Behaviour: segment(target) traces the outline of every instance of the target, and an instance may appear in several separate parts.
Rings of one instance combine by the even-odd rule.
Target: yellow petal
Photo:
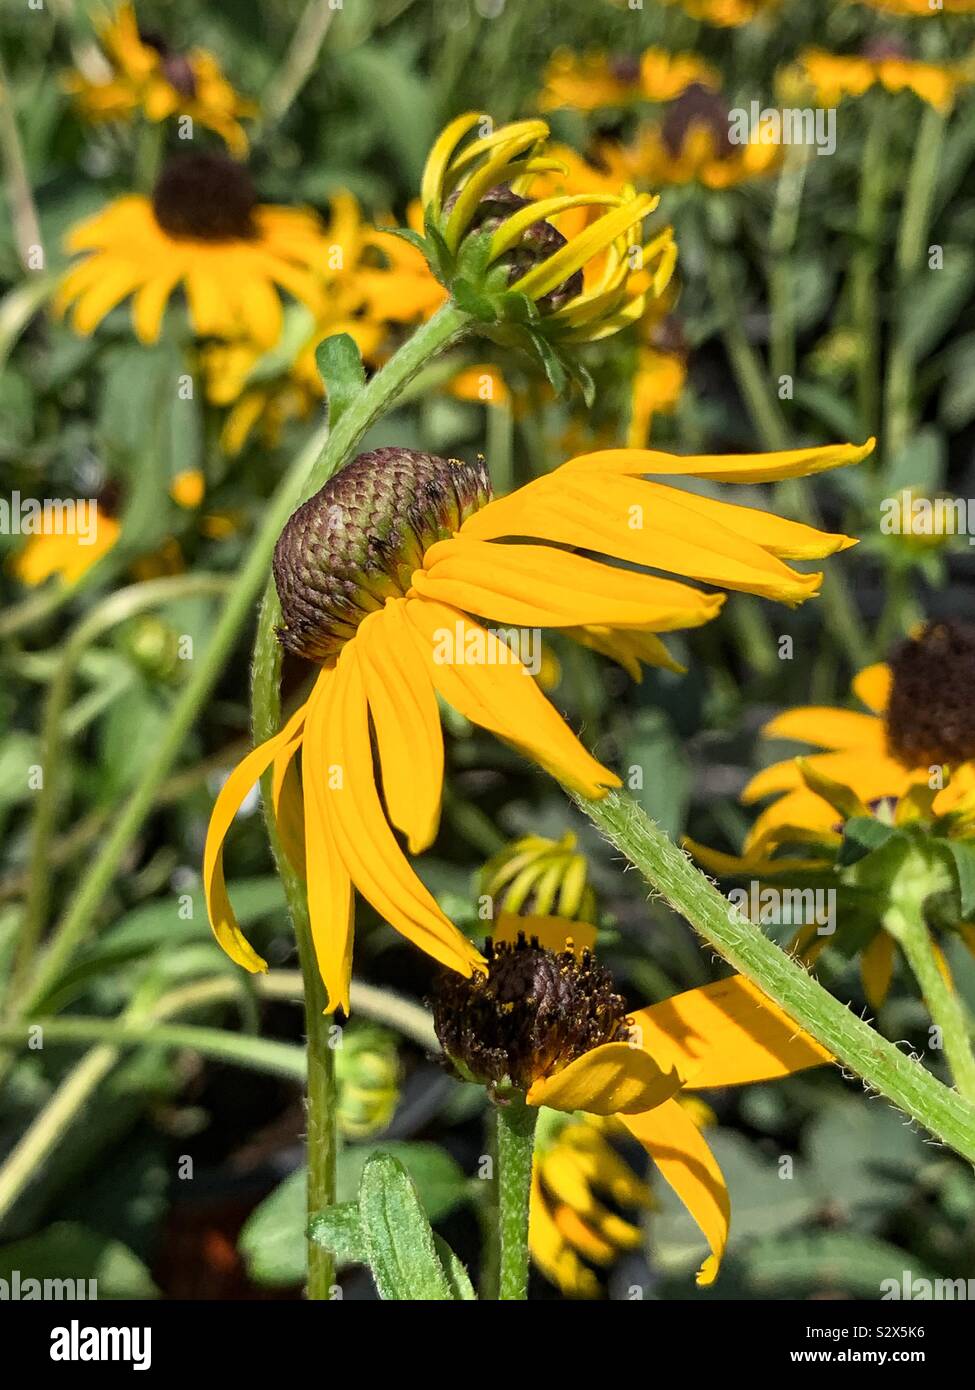
[[[871,753],[885,749],[885,734],[882,721],[873,716],[826,706],[820,707],[811,706],[791,709],[780,714],[764,725],[761,731],[763,738],[778,738],[810,743],[825,748],[839,750],[861,748]]]
[[[434,216],[438,217],[441,210],[441,198],[445,172],[457,146],[467,133],[483,119],[480,112],[468,112],[452,120],[437,138],[430,152],[422,174],[420,197],[423,209],[431,208]]]
[[[874,714],[882,715],[886,712],[892,680],[892,674],[889,666],[885,663],[877,663],[863,669],[857,674],[852,683],[853,692]]]
[[[419,853],[435,840],[439,823],[443,781],[444,753],[439,711],[430,674],[407,630],[404,601],[388,601],[384,609],[365,618],[358,628],[356,639],[368,702],[371,709],[382,771],[382,783],[390,821],[407,835],[410,852]]]
[[[643,1144],[665,1179],[681,1200],[703,1233],[712,1252],[698,1272],[697,1283],[701,1286],[711,1285],[716,1277],[727,1240],[730,1217],[730,1204],[724,1178],[709,1146],[692,1120],[677,1101],[671,1100],[644,1114],[622,1116],[623,1122],[637,1140]]]
[[[527,1093],[527,1104],[569,1112],[579,1110],[598,1115],[629,1114],[649,1110],[675,1095],[683,1083],[676,1070],[664,1072],[647,1052],[626,1042],[602,1044],[579,1057],[551,1076],[535,1080]]]
[[[302,793],[294,761],[296,753],[300,750],[302,740],[300,735],[281,748],[274,758],[272,782],[272,804],[276,827],[282,848],[292,866],[299,875],[304,877],[306,872],[304,826]]]
[[[809,476],[832,468],[857,464],[873,451],[876,441],[871,437],[863,446],[845,444],[744,455],[696,455],[684,457],[653,450],[606,450],[576,457],[563,466],[576,470],[596,469],[611,472],[648,475],[687,475],[715,481],[749,483],[778,481],[790,478]]]
[[[589,923],[568,920],[557,916],[521,915],[511,912],[501,912],[491,928],[492,941],[514,943],[521,933],[529,940],[536,937],[543,948],[558,953],[570,950],[577,956],[594,949],[597,936],[597,928]]]
[[[620,785],[620,779],[590,756],[508,647],[493,634],[472,621],[456,609],[424,599],[407,601],[406,613],[437,690],[451,706],[473,722],[512,743],[551,774],[588,797],[603,797],[607,788]],[[471,636],[482,658],[479,662],[463,660]],[[446,633],[455,659],[443,659],[440,648]]]
[[[632,1023],[641,1044],[662,1065],[678,1069],[691,1089],[701,1089],[775,1079],[832,1060],[830,1054],[809,1036],[790,1017],[750,981],[741,975],[681,994],[633,1014]]]
[[[640,222],[654,210],[659,199],[642,193],[599,218],[552,255],[510,285],[512,292],[524,294],[537,300],[557,287],[634,225]]]
[[[210,925],[219,944],[235,962],[253,973],[267,970],[267,964],[253,949],[241,932],[227,892],[223,867],[223,842],[244,799],[283,747],[287,746],[303,726],[306,706],[296,712],[279,733],[250,752],[231,773],[217,796],[208,826],[204,850],[203,876],[205,897]]]
[[[548,1202],[542,1190],[536,1167],[532,1179],[529,1228],[529,1244],[532,1257],[547,1279],[569,1297],[594,1298],[598,1296],[599,1286],[595,1275],[582,1262],[557,1225]]]
[[[413,574],[412,586],[420,596],[488,617],[494,621],[528,627],[592,625],[651,627],[659,632],[700,625],[716,615],[722,603],[722,595],[708,595],[676,582],[627,571],[546,546],[527,545],[507,546],[460,536],[434,544],[424,555],[424,569]]]
[[[355,638],[343,648],[335,669],[334,691],[324,710],[322,757],[317,766],[304,765],[304,776],[321,779],[325,809],[338,851],[358,889],[391,925],[438,962],[467,976],[484,963],[479,952],[448,920],[431,894],[418,879],[397,844],[384,815],[376,789],[365,690]]]
[[[878,930],[861,955],[861,977],[867,1001],[872,1009],[879,1009],[885,1001],[890,985],[893,973],[895,958],[895,941],[885,930]]]

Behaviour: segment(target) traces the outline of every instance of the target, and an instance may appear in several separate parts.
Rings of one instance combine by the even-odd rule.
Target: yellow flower
[[[554,914],[563,919],[596,922],[595,894],[587,881],[588,871],[586,859],[577,849],[576,836],[568,832],[558,841],[536,835],[528,835],[504,847],[485,864],[480,876],[481,893],[490,899],[496,910],[507,914],[524,913],[534,917],[544,917]]]
[[[823,706],[798,707],[777,716],[762,729],[763,737],[808,743],[825,751],[773,763],[755,775],[742,792],[742,802],[750,804],[775,796],[747,834],[741,856],[724,854],[692,841],[686,843],[702,864],[717,874],[768,878],[829,870],[849,818],[873,816],[896,827],[924,825],[930,835],[950,842],[975,840],[975,730],[970,693],[975,676],[975,629],[959,623],[931,623],[901,647],[891,662],[867,666],[853,679],[853,694],[868,712]],[[894,942],[884,932],[875,934],[863,956],[861,969],[868,999],[876,1008],[886,995],[894,962]],[[975,928],[961,933],[975,949]],[[792,847],[804,848],[806,857],[791,855]],[[878,899],[877,923],[883,913]]]
[[[693,84],[668,108],[662,120],[642,125],[631,145],[619,146],[606,141],[597,148],[601,161],[619,177],[658,187],[696,182],[710,189],[724,189],[773,172],[781,160],[781,148],[761,140],[761,130],[754,130],[748,140],[738,145],[732,142],[728,111],[722,98],[699,84]]]
[[[867,5],[873,9],[884,13],[907,17],[928,18],[944,14],[975,14],[975,0],[859,0],[859,3]]]
[[[16,578],[25,585],[36,587],[52,576],[58,576],[64,583],[71,584],[78,580],[115,545],[121,530],[119,522],[99,509],[97,516],[97,524],[92,534],[86,536],[76,533],[32,535],[23,548],[11,558],[10,567]]]
[[[168,300],[179,286],[185,290],[192,325],[197,335],[233,338],[242,332],[267,348],[278,340],[282,325],[281,288],[317,312],[322,301],[321,273],[330,245],[315,214],[300,209],[258,204],[247,171],[227,159],[191,154],[167,164],[150,199],[139,195],[124,196],[73,229],[66,242],[70,251],[87,254],[67,271],[54,302],[61,313],[73,304],[73,327],[83,335],[91,334],[105,316],[131,293],[135,331],[141,342],[156,342]]]
[[[801,475],[861,460],[873,446],[847,445],[753,456],[683,458],[652,451],[613,451],[578,458],[493,503],[483,460],[472,466],[392,447],[359,456],[294,513],[277,544],[274,571],[284,620],[278,636],[288,650],[321,666],[310,696],[277,734],[248,755],[229,777],[214,806],[204,854],[204,884],[211,924],[220,944],[237,963],[253,971],[267,968],[237,927],[223,877],[223,841],[254,780],[273,767],[273,806],[292,863],[306,864],[312,930],[331,1009],[348,1007],[353,883],[391,925],[440,962],[468,976],[481,962],[478,952],[450,923],[403,856],[389,823],[404,833],[413,855],[430,846],[437,832],[443,779],[443,745],[436,696],[527,754],[544,769],[591,798],[601,796],[620,779],[589,755],[554,710],[504,639],[470,615],[508,626],[558,628],[631,661],[634,636],[670,661],[656,633],[701,625],[719,612],[724,596],[559,549],[576,546],[618,560],[798,604],[818,591],[822,575],[796,573],[780,557],[822,557],[853,544],[848,538],[639,478],[643,474],[751,482]],[[371,712],[387,808],[379,802],[370,736]],[[304,775],[300,794],[293,760],[301,750]],[[529,544],[498,544],[519,537]]]
[[[201,48],[182,52],[171,47],[162,36],[140,33],[133,6],[124,4],[97,25],[107,59],[104,68],[91,75],[75,70],[63,80],[84,118],[92,122],[129,120],[137,110],[153,123],[175,116],[186,117],[218,134],[237,158],[245,156],[249,145],[239,118],[255,114],[256,106],[240,97],[224,76],[215,56]]]
[[[420,190],[426,238],[416,238],[439,280],[450,289],[457,302],[482,321],[511,323],[536,342],[538,332],[558,341],[585,342],[608,336],[641,317],[649,294],[660,295],[672,276],[677,250],[668,227],[642,245],[641,226],[659,200],[624,188],[623,192],[589,191],[538,198],[525,194],[538,176],[561,171],[560,162],[544,152],[549,127],[541,120],[521,121],[495,129],[480,113],[468,113],[451,122],[436,140],[425,167]],[[601,213],[576,234],[565,237],[554,222],[578,208],[599,209]],[[480,133],[457,153],[464,140],[478,126]]]
[[[490,944],[488,973],[466,982],[444,974],[434,999],[434,1021],[440,1043],[462,1076],[485,1083],[500,1101],[618,1120],[641,1144],[702,1231],[711,1252],[696,1275],[699,1286],[714,1282],[727,1239],[731,1208],[724,1177],[692,1114],[681,1103],[682,1093],[774,1080],[833,1059],[750,981],[739,975],[628,1014],[606,971],[592,957],[596,929],[584,923],[510,916],[500,918]],[[566,1236],[575,1247],[595,1235],[587,1254],[608,1256],[632,1235],[591,1196],[591,1181],[619,1182],[619,1168],[598,1170],[582,1142],[576,1163],[539,1164],[539,1179],[549,1181],[561,1203],[562,1223],[547,1223],[550,1207],[542,1200],[534,1203],[533,1249],[540,1264],[557,1278],[578,1274],[566,1257]]]
[[[447,291],[435,277],[426,259],[417,246],[394,234],[391,229],[379,225],[363,232],[361,261],[357,264],[356,282],[367,312],[373,319],[398,324],[409,324],[429,318],[447,300]],[[422,230],[423,216],[420,200],[413,200],[407,211],[407,227],[417,234]]]
[[[677,3],[693,18],[702,20],[717,27],[738,27],[749,23],[755,19],[770,16],[779,8],[781,0],[664,0],[670,4]]]
[[[867,45],[861,54],[841,55],[814,48],[806,50],[798,58],[798,73],[812,89],[818,102],[829,107],[837,105],[846,97],[858,98],[877,85],[892,93],[909,90],[942,113],[949,113],[959,90],[971,83],[971,71],[963,64],[936,64],[913,59],[896,41],[884,39]]]
[[[637,101],[671,101],[692,83],[699,82],[716,88],[721,81],[715,69],[694,53],[671,53],[661,48],[650,47],[640,56],[611,56],[601,52],[589,52],[579,55],[566,48],[556,50],[545,70],[543,91],[539,98],[539,108],[545,111],[564,107],[593,112],[604,107],[621,106]]]
[[[655,414],[673,412],[679,400],[687,377],[686,365],[682,354],[663,350],[648,344],[641,344],[638,349],[636,366],[631,387],[631,410],[627,436],[627,446],[633,448],[645,447],[649,438],[652,419]]]

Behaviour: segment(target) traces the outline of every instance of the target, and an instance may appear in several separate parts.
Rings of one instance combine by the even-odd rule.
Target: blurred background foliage
[[[443,390],[443,374],[400,405],[365,441],[488,458],[499,491],[591,446],[627,441],[651,345],[678,363],[679,388],[652,410],[652,444],[679,452],[734,451],[882,435],[875,461],[802,490],[780,486],[775,506],[864,538],[831,573],[822,599],[792,614],[737,595],[716,623],[672,643],[687,675],[649,669],[639,684],[592,653],[554,638],[545,663],[552,697],[603,762],[643,772],[633,793],[669,833],[736,848],[749,821],[735,797],[763,760],[756,730],[784,705],[843,701],[854,669],[879,656],[922,615],[971,616],[975,557],[964,536],[926,545],[880,532],[880,501],[905,488],[975,497],[975,109],[965,79],[947,112],[882,85],[839,103],[834,155],[778,151],[774,168],[719,189],[691,179],[659,189],[679,245],[679,291],[666,321],[591,349],[595,407],[558,399],[523,362],[465,354],[450,369],[494,364],[507,388],[487,402]],[[174,302],[158,345],[137,343],[124,305],[85,338],[43,308],[65,264],[64,233],[115,195],[148,187],[160,133],[143,121],[97,126],[82,121],[62,81],[94,39],[91,4],[47,0],[43,10],[8,4],[0,20],[0,54],[45,261],[27,273],[13,218],[0,222],[0,454],[6,495],[95,497],[122,525],[118,544],[75,581],[29,586],[15,568],[23,537],[0,535],[5,615],[0,624],[0,961],[9,973],[31,886],[30,847],[45,708],[79,623],[124,584],[164,576],[188,581],[171,599],[125,618],[76,652],[57,738],[56,822],[43,869],[51,909],[62,907],[154,747],[185,676],[184,643],[199,661],[230,576],[273,488],[318,415],[286,419],[273,445],[256,429],[236,456],[220,446],[226,411],[207,399],[186,315]],[[281,977],[271,992],[242,977],[211,942],[200,890],[200,858],[212,794],[249,739],[246,633],[98,911],[98,932],[75,955],[39,1011],[95,1024],[4,1057],[0,1150],[14,1156],[25,1133],[49,1137],[1,1218],[0,1274],[97,1276],[102,1296],[294,1297],[303,1282],[302,1051],[293,948],[254,797],[228,848],[228,873],[241,922]],[[975,20],[958,14],[911,22],[865,4],[785,1],[739,26],[710,25],[673,3],[347,0],[311,33],[318,5],[139,0],[140,24],[214,53],[236,90],[256,102],[247,161],[262,199],[328,209],[336,193],[352,192],[367,218],[405,220],[432,137],[453,114],[482,106],[498,121],[536,112],[555,48],[632,60],[652,45],[695,54],[720,73],[724,105],[772,104],[796,88],[789,73],[809,46],[850,55],[883,38],[936,65],[972,63]],[[709,1136],[727,1176],[734,1211],[729,1257],[714,1289],[695,1290],[699,1235],[661,1182],[642,1220],[646,1240],[603,1273],[610,1296],[663,1298],[876,1297],[883,1277],[967,1277],[975,1272],[975,1179],[960,1160],[926,1143],[884,1103],[832,1070],[723,1096]],[[575,832],[588,859],[606,942],[600,953],[634,1005],[706,982],[719,972],[684,923],[653,901],[542,775],[454,716],[442,835],[418,868],[450,916],[475,934],[478,869],[508,838]],[[446,1077],[411,1014],[405,1036],[372,1030],[367,1006],[344,1036],[346,1122],[338,1198],[353,1194],[366,1154],[379,1145],[404,1159],[431,1219],[468,1262],[479,1258],[480,1093]],[[546,111],[555,138],[596,162],[662,109],[651,100],[586,109],[578,104]],[[427,963],[365,908],[356,972],[369,986],[421,1001],[430,983]],[[923,1051],[928,1018],[904,980],[880,1012],[882,1031]],[[939,122],[921,227],[904,225],[921,135]],[[836,951],[821,961],[822,978],[857,1010],[865,1007],[856,968]],[[879,366],[899,353],[909,387],[893,431]],[[959,990],[975,1006],[975,967],[958,942],[948,953]],[[205,506],[179,505],[173,481],[187,472],[205,475]],[[366,1274],[344,1272],[345,1297],[372,1297]],[[198,384],[188,399],[171,388],[184,372]],[[209,1044],[179,1030],[181,1020],[208,1030]],[[123,1015],[131,1035],[97,1029]],[[933,245],[943,248],[943,269],[928,269]],[[538,1275],[535,1295],[558,1296]]]

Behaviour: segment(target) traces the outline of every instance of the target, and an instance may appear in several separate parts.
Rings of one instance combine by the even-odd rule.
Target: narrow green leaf
[[[958,881],[961,915],[967,921],[975,912],[975,845],[968,842],[956,840],[945,840],[944,843],[953,861]]]
[[[434,1233],[434,1243],[451,1290],[452,1299],[463,1301],[476,1301],[477,1295],[463,1263],[448,1244],[439,1236]]]
[[[369,1264],[369,1255],[364,1231],[357,1202],[348,1202],[329,1207],[312,1218],[308,1226],[308,1235],[311,1240],[331,1251],[339,1264]]]

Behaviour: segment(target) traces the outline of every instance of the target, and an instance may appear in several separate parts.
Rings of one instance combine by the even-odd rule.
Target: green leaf
[[[905,1264],[903,1249],[858,1232],[821,1231],[814,1233],[757,1242],[745,1255],[748,1282],[755,1289],[782,1298],[809,1289],[826,1287],[840,1290],[848,1296],[877,1299],[884,1281],[894,1279],[900,1288]],[[912,1254],[911,1273],[915,1278],[935,1278]]]
[[[464,1301],[476,1301],[477,1297],[465,1266],[449,1245],[439,1236],[434,1234],[435,1248],[451,1289],[451,1295],[454,1299]]]
[[[856,816],[849,819],[845,824],[843,841],[838,851],[836,861],[837,867],[845,867],[853,864],[884,845],[897,833],[895,828],[871,817]]]
[[[388,1154],[377,1153],[371,1156],[364,1167],[359,1192],[359,1209],[370,1265],[380,1298],[389,1301],[450,1301],[453,1295],[443,1266],[438,1256],[429,1222],[420,1203],[415,1187],[402,1164]]]
[[[307,1276],[307,1257],[305,1231],[307,1220],[307,1171],[303,1168],[288,1176],[249,1216],[240,1233],[238,1247],[244,1260],[248,1275],[255,1283],[275,1287],[301,1285]]]
[[[354,1145],[343,1149],[338,1158],[337,1193],[339,1201],[351,1198],[357,1190],[365,1164],[374,1154],[381,1153],[394,1157],[403,1165],[416,1185],[424,1207],[431,1221],[438,1222],[470,1198],[470,1183],[457,1162],[437,1144],[427,1142],[378,1141],[371,1144]]]
[[[455,278],[451,285],[451,293],[458,307],[470,314],[480,322],[491,323],[497,319],[497,309],[493,300],[480,292],[476,286],[469,281],[462,278]]]
[[[364,1230],[357,1202],[348,1202],[332,1206],[312,1218],[308,1226],[308,1235],[311,1240],[331,1251],[339,1264],[369,1264],[369,1257]]]
[[[158,1296],[158,1292],[145,1265],[123,1243],[78,1223],[58,1222],[31,1236],[0,1248],[0,1277],[9,1283],[18,1271],[22,1290],[26,1279],[59,1281],[61,1290],[65,1280],[96,1281],[98,1299],[150,1299]],[[64,1292],[51,1291],[44,1297],[53,1298],[69,1296]],[[81,1291],[84,1298],[88,1296],[87,1288]]]
[[[961,914],[963,919],[967,920],[975,914],[975,846],[969,842],[957,840],[944,840],[943,843],[951,857],[957,874]]]
[[[324,339],[316,349],[316,362],[326,388],[328,403],[328,415],[330,428],[334,429],[340,418],[354,401],[365,385],[365,371],[358,346],[349,334],[339,333]]]

